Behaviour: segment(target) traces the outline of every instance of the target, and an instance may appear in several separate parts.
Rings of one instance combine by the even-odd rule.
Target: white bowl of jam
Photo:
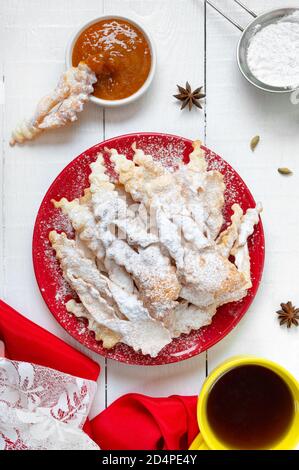
[[[98,79],[94,86],[94,93],[90,96],[91,101],[101,106],[110,107],[115,107],[133,102],[145,93],[151,84],[156,69],[156,56],[155,47],[151,36],[144,27],[132,20],[125,17],[108,15],[99,17],[81,26],[73,35],[67,47],[66,54],[66,64],[67,68],[78,65],[79,61],[84,61],[95,73]]]

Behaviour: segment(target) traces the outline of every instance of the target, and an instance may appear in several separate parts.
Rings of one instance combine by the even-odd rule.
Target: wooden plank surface
[[[6,224],[2,227],[4,252],[1,267],[4,274],[1,294],[4,300],[26,316],[92,357],[92,353],[72,339],[56,322],[45,305],[37,287],[33,271],[31,251],[32,232],[37,210],[48,187],[65,165],[84,150],[103,139],[103,110],[89,104],[77,123],[65,129],[43,135],[37,141],[22,147],[9,147],[8,143],[11,130],[17,122],[31,112],[39,98],[54,87],[60,74],[64,69],[64,59],[66,44],[73,30],[84,22],[103,13],[103,2],[98,0],[90,0],[83,5],[81,1],[13,1],[5,1],[1,20],[5,47],[1,50],[5,67],[5,84],[4,129],[3,142],[4,152],[2,156],[3,168],[3,190],[4,198],[3,216]],[[102,372],[99,382],[99,388],[94,405],[96,410],[103,408],[105,401],[105,380]],[[104,372],[104,360],[96,355],[96,360],[100,363]]]
[[[262,200],[264,207],[263,221],[265,226],[267,246],[266,266],[261,288],[249,312],[233,332],[207,353],[209,370],[229,356],[242,353],[258,354],[277,360],[299,376],[299,354],[298,330],[286,331],[279,328],[275,314],[281,301],[293,300],[299,304],[298,265],[299,213],[296,207],[299,191],[297,182],[299,167],[297,152],[299,133],[299,107],[290,104],[287,97],[266,95],[253,89],[239,74],[235,59],[235,48],[240,33],[208,6],[205,12],[203,0],[53,0],[49,1],[25,0],[2,0],[0,21],[2,45],[0,55],[0,76],[5,75],[5,103],[0,105],[1,150],[0,261],[0,296],[29,318],[56,334],[100,363],[102,368],[98,391],[92,412],[94,414],[126,392],[140,392],[156,396],[172,394],[194,394],[198,392],[206,373],[206,354],[178,364],[152,368],[127,366],[100,358],[72,340],[54,320],[44,304],[35,282],[31,258],[31,241],[33,225],[40,202],[50,183],[66,164],[85,149],[106,138],[131,132],[148,131],[166,132],[193,138],[206,139],[207,145],[225,158],[243,177],[257,200]],[[52,88],[64,67],[65,46],[72,31],[82,23],[104,13],[123,15],[141,22],[150,30],[156,43],[158,58],[157,74],[149,93],[137,102],[124,108],[105,110],[89,104],[77,123],[71,127],[41,136],[35,143],[11,149],[8,145],[10,132],[19,119],[29,114],[39,97]],[[206,81],[207,99],[204,111],[182,112],[172,96],[176,91],[176,83],[183,84],[188,79],[193,86],[200,86]],[[232,0],[213,0],[244,25],[250,18]],[[285,5],[282,0],[246,0],[247,5],[258,12]],[[277,166],[289,166],[296,172],[292,178],[283,178],[276,172]],[[254,155],[249,149],[249,140],[258,133],[262,140]],[[299,7],[299,0],[293,0],[293,5]]]
[[[226,358],[238,354],[251,354],[263,356],[281,363],[299,378],[299,352],[298,329],[287,330],[279,326],[276,313],[281,303],[290,300],[299,305],[298,278],[299,274],[298,253],[299,227],[299,211],[293,209],[299,196],[298,176],[299,170],[299,160],[297,154],[299,139],[298,127],[299,121],[299,107],[291,104],[289,95],[278,96],[261,92],[252,87],[240,74],[235,59],[235,51],[240,32],[210,8],[207,8],[207,145],[218,153],[236,169],[248,185],[256,200],[262,201],[264,208],[262,216],[266,237],[266,264],[261,286],[251,307],[244,318],[231,334],[209,351],[209,370]],[[242,25],[246,25],[250,17],[246,14],[233,2],[225,0],[217,3]],[[285,2],[277,0],[247,0],[247,5],[258,13],[283,6]],[[291,178],[278,175],[277,168],[285,166],[292,168],[295,175]],[[255,152],[251,152],[249,145],[251,138],[258,134],[261,138],[260,143]],[[299,0],[291,5],[299,7]]]
[[[129,106],[117,109],[106,109],[105,120],[106,138],[130,132],[149,131],[165,132],[180,135],[191,138],[202,138],[204,131],[204,112],[180,112],[178,104],[172,96],[176,91],[176,84],[184,84],[188,79],[193,86],[202,86],[204,79],[204,6],[194,2],[174,0],[170,9],[169,2],[162,0],[149,1],[129,0],[111,0],[105,3],[105,13],[118,14],[129,17],[144,24],[152,33],[156,45],[158,58],[156,76],[152,87],[144,98]],[[139,392],[156,396],[166,396],[170,394],[196,394],[205,376],[205,353],[196,358],[181,363],[156,367],[135,367],[119,364],[113,361],[108,361],[108,371],[107,404],[111,403],[117,397],[126,392]]]

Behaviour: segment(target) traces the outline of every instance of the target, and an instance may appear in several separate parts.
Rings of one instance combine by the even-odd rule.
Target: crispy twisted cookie
[[[179,165],[175,172],[170,172],[134,145],[133,162],[113,149],[105,149],[114,165],[119,178],[119,184],[112,183],[106,173],[106,167],[102,154],[91,164],[90,185],[82,198],[69,201],[63,199],[52,202],[68,216],[76,232],[76,241],[68,240],[64,234],[50,234],[50,239],[66,279],[77,293],[81,303],[72,300],[67,303],[67,309],[77,316],[86,318],[89,327],[108,349],[120,341],[127,344],[137,351],[154,356],[174,338],[210,323],[218,307],[223,304],[242,299],[251,286],[250,269],[250,260],[247,241],[259,219],[260,205],[244,214],[238,203],[232,206],[231,224],[222,233],[224,193],[225,187],[222,175],[217,171],[208,169],[200,143],[195,141],[188,165]]]
[[[169,259],[163,255],[158,245],[156,244],[157,238],[152,235],[152,240],[153,244],[143,249],[140,244],[140,232],[138,229],[136,234],[130,233],[130,238],[132,244],[140,247],[137,253],[128,243],[123,240],[117,239],[115,235],[109,229],[113,224],[118,225],[116,219],[119,219],[119,211],[125,201],[121,200],[113,184],[109,183],[109,179],[105,173],[105,168],[101,154],[91,166],[92,170],[90,177],[93,211],[98,221],[100,236],[105,246],[107,256],[119,265],[124,267],[127,272],[130,273],[138,288],[140,297],[153,316],[166,321],[175,305],[174,302],[179,296],[180,286],[176,276],[175,269],[170,263]],[[146,237],[150,238],[151,234],[142,233],[141,237],[144,241]]]
[[[154,207],[160,242],[167,249],[170,256],[175,262],[182,288],[179,296],[201,308],[205,308],[212,304],[221,305],[222,301],[230,298],[235,299],[236,291],[245,293],[245,279],[242,273],[219,252],[215,249],[216,243],[213,237],[217,235],[223,222],[222,210],[224,185],[222,175],[215,171],[207,172],[207,165],[202,161],[203,155],[198,142],[196,142],[190,160],[185,169],[181,168],[177,171],[179,175],[170,173],[160,164],[153,161],[152,157],[135,148],[135,154],[132,161],[128,161],[124,155],[119,155],[116,150],[111,149],[110,153],[120,180],[134,200],[144,203],[149,209]],[[205,218],[201,219],[193,214],[198,214],[200,209],[209,203],[210,207]],[[186,190],[189,186],[194,190],[193,201],[193,208],[190,207],[190,195],[186,194]],[[185,184],[181,184],[185,177]],[[213,191],[209,190],[212,185]]]
[[[10,143],[11,146],[24,143],[25,141],[32,140],[43,131],[47,129],[52,129],[64,126],[69,122],[77,121],[77,114],[83,110],[84,103],[88,100],[90,95],[93,91],[93,85],[97,80],[96,76],[86,64],[82,62],[76,67],[72,67],[62,74],[56,87],[53,92],[41,99],[37,106],[34,114],[31,118],[20,123],[12,133]]]
[[[129,294],[100,273],[93,260],[87,259],[77,246],[75,240],[69,240],[64,233],[59,234],[53,230],[48,236],[59,261],[65,278],[78,295],[82,304],[68,303],[67,308],[77,314],[81,313],[91,324],[91,329],[95,331],[94,319],[99,326],[96,330],[97,337],[110,347],[121,341],[131,346],[136,350],[141,350],[143,354],[149,354],[154,357],[171,339],[169,331],[162,324],[151,317],[135,294]]]

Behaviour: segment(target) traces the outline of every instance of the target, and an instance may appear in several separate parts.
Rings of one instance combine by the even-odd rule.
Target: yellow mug
[[[209,424],[207,416],[207,402],[210,390],[215,383],[223,374],[236,367],[247,365],[257,365],[265,367],[271,370],[281,377],[290,389],[294,399],[294,417],[289,430],[273,448],[266,450],[288,450],[295,449],[299,442],[299,384],[295,378],[285,369],[279,365],[271,361],[264,359],[251,356],[239,356],[230,358],[213,370],[204,383],[198,398],[197,409],[197,418],[200,432],[189,448],[189,450],[230,450],[224,443],[220,441]]]

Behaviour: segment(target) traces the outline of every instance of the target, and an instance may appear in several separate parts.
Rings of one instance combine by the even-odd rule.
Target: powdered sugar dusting
[[[186,146],[183,141],[179,142],[169,142],[167,146],[163,146],[161,145],[160,149],[159,154],[156,153],[157,145],[157,141],[154,137],[150,139],[146,139],[143,146],[142,140],[138,142],[139,147],[147,154],[152,155],[155,161],[157,161],[167,168],[173,170],[183,161],[184,153],[186,150]]]
[[[138,146],[168,167],[175,168],[180,161],[188,161],[188,154],[192,151],[191,142],[174,136],[139,134],[114,139],[96,146],[83,154],[64,170],[49,191],[40,209],[36,223],[34,237],[34,262],[37,279],[44,297],[51,311],[64,328],[87,347],[107,357],[130,364],[152,365],[180,361],[203,351],[219,340],[233,328],[248,308],[255,294],[260,278],[263,265],[264,242],[262,228],[259,224],[249,242],[249,250],[251,255],[253,288],[249,292],[246,298],[241,301],[219,308],[211,325],[190,333],[174,340],[160,352],[157,358],[153,358],[136,353],[130,348],[120,343],[109,352],[103,348],[100,342],[95,340],[94,333],[87,330],[84,322],[75,318],[66,311],[64,304],[68,299],[74,296],[61,274],[60,268],[48,241],[48,234],[50,230],[65,231],[68,236],[72,236],[72,230],[67,218],[53,208],[49,202],[51,198],[59,199],[65,195],[69,200],[82,195],[84,188],[88,186],[89,164],[95,160],[97,153],[103,150],[104,146],[116,148],[119,153],[128,153],[132,157],[131,145],[136,141]],[[210,169],[218,170],[224,174],[227,187],[226,194],[226,204],[224,210],[225,222],[229,220],[231,203],[239,202],[244,210],[255,205],[253,200],[245,185],[232,168],[212,152],[208,151],[207,156]]]

